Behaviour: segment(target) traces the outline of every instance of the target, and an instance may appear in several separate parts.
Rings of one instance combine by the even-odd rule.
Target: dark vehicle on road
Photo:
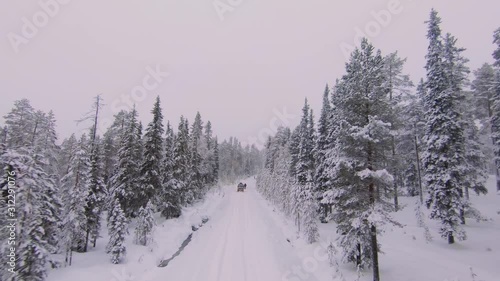
[[[240,182],[237,187],[237,192],[244,192],[246,188],[246,184],[244,184]]]

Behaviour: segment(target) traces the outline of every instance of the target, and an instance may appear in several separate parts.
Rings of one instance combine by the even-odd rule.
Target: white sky
[[[331,84],[344,73],[345,58],[340,47],[343,43],[353,45],[357,29],[364,30],[375,20],[372,13],[387,9],[388,4],[393,1],[399,2],[401,13],[392,14],[390,21],[378,30],[372,30],[371,41],[385,54],[398,50],[400,55],[408,58],[406,70],[415,82],[424,76],[424,58],[427,46],[425,21],[432,7],[436,8],[443,20],[442,29],[458,37],[460,45],[468,49],[465,54],[470,60],[469,66],[474,70],[485,62],[492,62],[492,32],[500,26],[500,1],[422,1],[400,0],[340,1],[324,0],[308,1],[286,0],[217,0],[221,3],[233,3],[233,9],[224,13],[222,21],[214,6],[213,0],[144,0],[140,1],[120,0],[60,0],[59,10],[30,38],[19,45],[17,54],[8,39],[14,33],[22,37],[23,16],[33,22],[34,14],[44,23],[41,4],[51,0],[36,1],[0,1],[0,116],[6,115],[16,99],[29,98],[34,107],[47,111],[53,109],[57,117],[60,136],[64,137],[83,128],[76,128],[74,121],[90,109],[93,95],[101,93],[107,105],[104,109],[104,118],[116,114],[111,105],[120,103],[121,95],[130,96],[133,88],[142,85],[142,80],[148,75],[147,66],[169,72],[170,76],[148,93],[145,100],[136,102],[144,126],[151,118],[149,112],[157,94],[161,96],[165,117],[177,126],[179,116],[183,114],[192,120],[199,109],[204,120],[211,120],[215,131],[222,139],[234,135],[244,142],[264,134],[274,116],[273,109],[299,115],[306,95],[318,116],[325,83]]]

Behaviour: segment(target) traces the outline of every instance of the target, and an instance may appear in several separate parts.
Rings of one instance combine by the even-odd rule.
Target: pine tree
[[[213,149],[214,158],[213,165],[213,175],[214,183],[217,183],[219,179],[219,171],[220,167],[219,158],[219,145],[217,137],[215,137],[213,143],[214,148]]]
[[[100,138],[97,138],[91,150],[89,158],[90,162],[88,184],[88,195],[86,201],[85,213],[87,218],[87,224],[86,247],[90,237],[94,248],[96,245],[96,241],[99,236],[101,224],[101,215],[103,210],[107,192],[106,187],[104,182],[102,157],[101,152],[101,143]]]
[[[87,199],[89,195],[89,174],[91,165],[87,149],[88,141],[84,134],[78,142],[73,134],[68,141],[64,145],[64,150],[69,150],[70,159],[67,167],[67,171],[61,180],[61,184],[62,198],[64,203],[62,225],[61,246],[65,252],[66,256],[66,264],[71,265],[72,251],[85,252],[85,247],[86,237],[88,226],[88,218],[86,214]]]
[[[314,173],[314,181],[316,185],[315,189],[316,197],[321,200],[323,197],[323,193],[328,190],[329,185],[328,168],[325,161],[327,151],[330,147],[329,139],[328,139],[330,132],[330,122],[331,110],[332,110],[329,97],[330,92],[327,84],[323,96],[323,102],[322,109],[318,125],[318,136],[315,145],[315,160],[317,164]],[[328,205],[324,204],[320,204],[322,208],[320,216],[322,222],[326,222]]]
[[[334,188],[332,178],[334,176],[333,172],[338,163],[337,162],[336,148],[335,146],[337,142],[337,137],[339,130],[339,125],[341,122],[340,111],[335,107],[339,105],[338,98],[342,96],[344,83],[340,83],[338,79],[332,90],[330,101],[331,101],[331,107],[328,120],[328,134],[326,137],[327,146],[324,153],[324,160],[318,164],[323,167],[324,174],[323,177],[327,180],[328,188],[323,191],[322,198],[320,202],[325,208],[322,217],[325,217],[325,219],[322,218],[323,221],[331,219],[332,215],[328,216],[329,212],[331,214],[333,210],[333,205],[336,199],[333,192]]]
[[[28,147],[32,145],[33,135],[34,130],[35,132],[35,110],[27,99],[23,99],[21,100],[15,101],[13,109],[5,116],[4,115],[5,120],[6,142],[8,148]]]
[[[475,97],[474,101],[476,108],[474,112],[474,116],[483,122],[486,121],[487,123],[488,130],[491,130],[490,126],[489,121],[493,113],[492,109],[493,105],[493,98],[494,90],[493,86],[495,82],[495,72],[493,68],[490,64],[485,63],[478,69],[474,73],[475,78],[472,82],[472,88]]]
[[[47,240],[50,246],[49,253],[56,253],[58,250],[58,234],[60,226],[62,204],[59,191],[59,183],[58,158],[59,148],[57,144],[56,122],[55,117],[52,111],[46,114],[38,110],[35,114],[36,118],[32,144],[30,149],[33,158],[40,167],[47,175],[47,185],[42,191],[46,199],[43,203],[42,217],[44,228],[44,239]]]
[[[305,184],[306,185],[301,187],[301,192],[300,196],[302,200],[301,208],[302,210],[302,215],[301,215],[304,227],[304,232],[306,236],[306,241],[309,243],[313,243],[318,241],[319,237],[319,232],[317,224],[317,212],[318,208],[317,204],[318,202],[315,196],[313,181],[310,181]]]
[[[403,163],[400,149],[401,136],[403,124],[402,115],[403,108],[401,102],[404,96],[408,95],[410,89],[413,85],[408,75],[403,74],[403,69],[406,59],[402,59],[398,57],[397,52],[387,55],[384,59],[384,74],[387,81],[385,84],[389,97],[389,110],[386,114],[392,125],[392,136],[390,142],[390,169],[391,173],[395,178],[392,189],[394,196],[394,205],[397,211],[399,207],[398,196],[399,190],[399,186],[402,185],[402,176],[400,172],[402,169]]]
[[[198,111],[191,128],[191,132],[189,136],[190,165],[189,172],[190,172],[188,181],[193,193],[193,196],[197,199],[202,198],[203,194],[203,186],[205,183],[204,179],[204,175],[202,171],[203,157],[202,152],[206,146],[202,144],[203,128],[203,124],[200,113]]]
[[[111,190],[111,181],[112,177],[115,173],[116,167],[118,163],[118,152],[121,141],[121,138],[124,133],[126,128],[126,124],[128,117],[128,113],[125,111],[121,111],[114,116],[114,121],[112,125],[108,128],[103,137],[103,178],[105,183],[108,190]]]
[[[306,99],[304,106],[302,110],[303,111],[302,118],[297,131],[296,139],[292,139],[292,146],[296,146],[293,150],[296,154],[295,174],[299,183],[304,184],[312,179],[312,172],[314,168],[314,158],[313,154],[314,144],[314,130],[312,114]]]
[[[8,145],[7,144],[7,126],[1,127],[0,125],[0,144],[4,146]]]
[[[167,123],[165,143],[165,152],[164,161],[162,167],[163,181],[161,195],[157,203],[156,203],[163,217],[168,219],[178,217],[181,215],[181,191],[177,181],[174,177],[174,154],[175,136],[169,122]]]
[[[205,167],[205,180],[208,185],[212,186],[216,184],[218,177],[217,173],[216,152],[216,145],[215,140],[213,136],[212,126],[210,121],[207,121],[205,128],[204,139],[206,146],[206,156],[204,165]]]
[[[117,170],[111,180],[111,192],[116,199],[120,202],[121,208],[127,217],[131,217],[139,208],[136,200],[139,200],[141,188],[138,182],[139,164],[137,160],[138,152],[137,153],[138,143],[138,130],[137,113],[135,107],[131,112],[120,140],[120,146],[118,152],[118,159]]]
[[[174,189],[179,190],[181,204],[191,204],[194,199],[194,191],[189,187],[190,163],[189,136],[188,121],[182,116],[179,123],[178,132],[174,142],[174,150],[173,148],[174,162],[172,180],[173,181],[172,185]]]
[[[7,149],[2,155],[1,163],[5,163],[6,171],[10,171],[10,176],[15,178],[16,186],[16,202],[24,207],[17,210],[16,215],[19,232],[17,238],[16,250],[17,254],[16,267],[16,275],[11,275],[6,271],[2,272],[2,280],[16,280],[41,281],[46,279],[47,263],[50,259],[49,255],[49,251],[52,247],[45,238],[44,227],[43,201],[48,199],[43,192],[44,187],[54,184],[48,181],[49,177],[34,160],[30,155],[30,151],[22,148],[16,151],[16,150]]]
[[[400,147],[402,149],[401,153],[406,156],[403,159],[405,167],[403,177],[403,181],[410,196],[414,196],[419,195],[420,203],[423,204],[423,194],[421,166],[421,157],[423,145],[422,143],[422,139],[425,128],[425,121],[423,100],[426,91],[426,87],[422,78],[417,86],[416,93],[407,95],[403,100],[405,104],[402,114],[403,116],[404,130]]]
[[[432,209],[431,218],[441,221],[440,233],[443,238],[447,238],[450,244],[455,243],[455,237],[465,240],[465,231],[460,227],[461,215],[464,207],[462,200],[463,195],[462,188],[464,184],[465,144],[463,125],[460,115],[458,104],[460,97],[462,74],[458,49],[454,46],[455,40],[448,35],[444,45],[442,41],[440,25],[441,21],[436,11],[432,9],[428,27],[428,34],[429,44],[426,67],[427,73],[427,92],[424,99],[426,112],[426,150],[423,156],[423,165],[425,172],[425,181],[430,195],[425,204]]]
[[[153,115],[153,119],[149,124],[146,130],[145,138],[144,159],[141,169],[141,184],[143,187],[141,190],[139,206],[143,207],[158,194],[161,188],[163,179],[162,180],[161,167],[163,160],[163,136],[164,132],[162,111],[159,96],[158,96],[151,112]]]
[[[494,93],[492,99],[493,102],[492,107],[492,114],[490,123],[491,125],[492,138],[496,168],[497,191],[500,191],[500,28],[495,31],[494,36],[494,42],[497,46],[497,49],[493,52],[493,57],[495,60],[494,66],[496,67],[496,73],[495,84],[493,85]]]
[[[346,65],[346,72],[338,86],[334,103],[335,117],[340,123],[335,132],[336,145],[329,157],[335,157],[330,161],[336,163],[332,170],[332,181],[334,187],[327,196],[335,208],[333,218],[338,223],[339,243],[344,250],[344,260],[356,262],[359,267],[372,266],[375,281],[379,281],[378,258],[379,245],[377,237],[380,232],[380,226],[386,223],[394,223],[389,214],[394,208],[387,200],[388,193],[382,191],[391,190],[393,178],[385,168],[387,162],[386,153],[390,147],[392,119],[386,113],[390,111],[390,98],[384,86],[387,81],[382,69],[384,62],[380,51],[374,52],[374,47],[363,38],[360,49],[355,50],[351,55],[350,61]]]
[[[466,168],[464,174],[466,177],[464,188],[465,196],[465,200],[469,202],[469,190],[473,190],[477,195],[482,194],[486,194],[488,191],[485,185],[488,176],[486,162],[487,164],[486,158],[481,149],[483,145],[480,141],[478,130],[472,119],[472,114],[466,112],[464,115],[467,121],[468,122],[464,122],[465,144],[465,152]]]
[[[108,222],[108,230],[110,239],[106,247],[106,253],[110,254],[112,263],[117,264],[121,263],[124,258],[126,254],[125,237],[128,232],[128,227],[127,220],[124,213],[121,208],[121,204],[117,198],[115,198],[109,211],[110,215]]]
[[[134,243],[145,246],[150,245],[153,241],[153,234],[154,228],[156,224],[154,219],[153,210],[153,205],[149,201],[146,206],[140,208],[137,220],[137,224],[135,230]]]

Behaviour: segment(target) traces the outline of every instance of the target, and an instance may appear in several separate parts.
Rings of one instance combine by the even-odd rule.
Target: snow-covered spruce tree
[[[297,167],[299,159],[300,149],[300,136],[301,124],[299,124],[292,132],[291,130],[289,148],[291,159],[289,170],[289,173],[291,177],[297,178]],[[277,152],[273,152],[273,158],[275,158],[277,154]],[[274,145],[274,146],[281,145],[278,141]],[[272,149],[277,151],[276,148]],[[301,122],[302,124],[302,119]]]
[[[408,94],[403,98],[403,102],[405,105],[402,111],[403,121],[404,127],[402,133],[400,146],[403,157],[404,168],[403,169],[403,182],[409,196],[415,196],[419,195],[420,201],[423,205],[422,176],[421,166],[422,142],[422,138],[425,127],[425,118],[424,113],[423,98],[425,95],[425,85],[422,78],[417,86],[416,94]]]
[[[179,200],[181,204],[191,204],[194,199],[193,189],[192,191],[189,186],[190,164],[189,135],[188,121],[182,116],[179,123],[177,135],[174,141],[173,155],[174,165],[173,163],[172,185],[171,183],[172,188],[178,191],[180,196]]]
[[[127,219],[124,213],[121,208],[121,204],[117,198],[115,198],[112,203],[109,211],[110,213],[108,223],[108,231],[110,239],[106,247],[106,253],[110,254],[111,258],[111,262],[114,264],[118,264],[122,261],[126,254],[125,238],[128,233],[128,226]]]
[[[178,217],[181,215],[181,187],[178,182],[174,177],[174,163],[175,165],[174,154],[175,136],[169,122],[167,124],[165,142],[165,154],[162,169],[163,180],[161,192],[156,203],[163,217],[168,219]]]
[[[90,129],[89,137],[88,150],[90,165],[88,184],[89,193],[86,202],[85,212],[87,219],[87,226],[85,243],[85,247],[84,251],[87,251],[88,243],[92,242],[93,246],[96,247],[96,241],[99,235],[100,227],[100,218],[104,205],[106,194],[106,189],[103,170],[103,155],[101,155],[103,144],[101,138],[97,133],[99,120],[99,113],[102,107],[102,99],[100,95],[97,95],[93,104],[92,109],[81,121],[91,121],[92,125]]]
[[[274,170],[275,160],[278,154],[279,148],[289,141],[291,134],[291,132],[289,128],[281,126],[277,128],[277,131],[274,137],[269,136],[265,145],[264,168],[271,172]],[[290,175],[293,175],[292,169],[290,168]],[[294,166],[294,163],[290,163],[289,167]]]
[[[204,136],[204,140],[206,145],[206,158],[204,159],[205,181],[209,186],[213,186],[217,184],[218,178],[216,158],[217,156],[216,151],[216,145],[215,140],[213,136],[212,126],[210,121],[207,121],[205,128]]]
[[[301,206],[302,210],[301,215],[303,227],[303,231],[307,242],[312,243],[317,242],[319,238],[319,233],[317,223],[317,218],[318,202],[315,196],[314,188],[314,184],[312,180],[302,186],[301,194],[300,195],[302,203]]]
[[[331,149],[331,144],[329,140],[330,131],[331,127],[330,123],[331,117],[331,105],[329,97],[330,95],[330,91],[328,85],[326,85],[323,98],[322,108],[318,125],[318,134],[315,146],[315,160],[316,164],[314,174],[315,192],[318,200],[323,200],[323,193],[328,190],[329,186],[328,168],[325,160],[328,149]],[[321,222],[326,222],[326,218],[328,214],[328,204],[321,204],[320,216]]]
[[[475,123],[479,122],[478,131],[478,141],[484,145],[481,145],[481,150],[486,158],[486,163],[488,163],[488,167],[492,172],[496,170],[494,161],[492,139],[491,137],[492,129],[490,122],[493,114],[493,106],[494,100],[493,100],[495,80],[495,71],[492,65],[485,63],[478,69],[473,72],[475,78],[471,84],[472,93],[467,100],[474,105],[468,107],[473,119],[477,120]]]
[[[103,165],[101,151],[102,144],[100,138],[97,137],[93,146],[91,146],[90,157],[89,156],[90,163],[88,183],[88,194],[86,202],[85,213],[87,221],[86,247],[88,242],[92,241],[93,247],[96,247],[96,241],[99,236],[101,224],[101,215],[104,208],[107,191],[106,190],[106,186],[104,182],[103,169]]]
[[[497,191],[500,191],[500,28],[494,32],[494,42],[497,46],[497,49],[493,52],[493,57],[495,60],[494,66],[496,67],[496,73],[492,100],[493,101],[492,108],[492,114],[490,124],[491,124],[492,138],[494,152],[494,156],[496,167],[496,181]]]
[[[155,200],[154,198],[159,195],[163,180],[161,170],[161,165],[162,167],[164,153],[163,148],[163,136],[164,132],[162,112],[159,95],[156,99],[154,106],[151,112],[153,115],[153,120],[148,125],[144,138],[144,161],[140,169],[141,178],[140,183],[142,187],[139,195],[137,204],[142,207],[145,207],[149,200]]]
[[[276,165],[274,171],[268,175],[268,181],[266,185],[267,193],[267,199],[280,209],[286,216],[291,217],[294,212],[293,207],[293,196],[292,191],[295,181],[289,174],[289,166],[291,162],[291,157],[288,142],[279,148],[276,160]],[[270,172],[267,169],[266,172]]]
[[[134,243],[145,246],[150,245],[153,241],[153,234],[155,225],[156,225],[153,213],[153,206],[151,202],[147,202],[146,207],[140,207],[137,219],[137,223],[134,234]]]
[[[111,179],[111,192],[115,198],[119,200],[122,210],[126,216],[130,217],[138,210],[137,203],[133,201],[138,199],[141,188],[138,180],[139,168],[139,164],[137,160],[138,135],[137,132],[138,131],[137,112],[134,108],[130,114],[121,137],[118,153],[118,161],[116,171]]]
[[[332,152],[328,156],[335,158],[330,161],[337,164],[332,168],[331,175],[333,188],[327,196],[334,205],[333,219],[337,222],[340,236],[338,242],[344,253],[343,260],[355,262],[360,267],[369,266],[373,268],[374,281],[379,281],[378,258],[379,246],[377,237],[381,230],[381,226],[386,223],[395,223],[390,216],[390,212],[394,210],[394,206],[387,201],[390,194],[382,191],[391,190],[393,177],[386,171],[387,156],[390,146],[392,121],[386,113],[390,111],[390,99],[385,87],[386,80],[383,71],[384,61],[379,50],[375,52],[373,46],[364,38],[360,47],[352,53],[349,61],[346,65],[346,73],[336,88],[334,102],[335,119],[340,121],[335,131],[335,137],[336,143]]]
[[[66,202],[63,206],[63,230],[61,240],[63,249],[66,255],[66,263],[71,265],[71,261],[72,251],[84,252],[88,228],[88,219],[86,212],[87,201],[90,191],[89,185],[90,181],[90,174],[91,164],[87,148],[88,142],[85,133],[78,142],[73,134],[65,144],[64,149],[71,149],[70,154],[70,159],[66,174],[61,178],[61,187],[63,202]]]
[[[272,171],[274,167],[272,166],[274,165],[273,160],[273,151],[271,150],[272,146],[272,138],[273,137],[269,136],[266,141],[266,143],[264,147],[265,149],[265,155],[264,168],[270,171]]]
[[[465,184],[463,188],[464,190],[464,211],[461,219],[462,224],[465,224],[465,218],[468,217],[478,220],[483,219],[478,210],[471,205],[469,195],[470,191],[474,191],[478,195],[487,193],[488,191],[486,187],[486,181],[488,177],[488,169],[486,157],[482,151],[482,144],[479,139],[479,133],[471,113],[467,112],[467,108],[464,108],[465,112],[464,115],[466,122],[464,123],[465,127],[465,159],[466,161],[464,174],[466,178]],[[471,94],[470,92],[466,94]]]
[[[322,176],[328,180],[328,187],[322,194],[321,204],[326,207],[325,215],[326,215],[325,221],[331,220],[332,216],[333,206],[335,199],[333,196],[333,191],[335,188],[333,185],[332,176],[333,176],[332,172],[337,164],[337,158],[335,152],[335,146],[337,142],[337,138],[336,137],[339,129],[340,119],[339,111],[335,107],[338,102],[336,101],[342,90],[342,85],[337,78],[336,83],[331,92],[330,103],[331,107],[328,120],[328,128],[327,143],[328,145],[325,149],[325,158],[319,165],[324,166],[324,176]]]
[[[493,113],[493,101],[495,78],[495,71],[491,64],[485,63],[478,69],[473,72],[475,77],[471,85],[474,95],[474,117],[480,120],[483,126],[487,128],[488,131],[491,131],[491,127],[489,123],[491,117]]]
[[[40,122],[39,126],[38,133],[35,138],[35,153],[39,156],[38,160],[49,175],[54,175],[57,179],[58,169],[58,159],[59,147],[57,144],[56,120],[53,111],[48,111],[50,112],[46,114],[42,113]]]
[[[59,191],[58,162],[58,156],[59,148],[57,144],[57,135],[55,126],[56,120],[52,111],[46,114],[38,110],[35,114],[35,128],[33,134],[32,148],[30,148],[33,158],[43,171],[47,174],[48,180],[51,184],[46,186],[42,191],[47,200],[43,201],[43,207],[42,214],[44,229],[44,238],[51,245],[50,252],[55,254],[58,250],[58,241],[57,233],[59,232],[61,217],[61,211],[62,205]]]
[[[465,184],[465,145],[464,128],[458,104],[461,97],[462,75],[461,63],[459,55],[460,51],[454,47],[454,39],[447,35],[446,44],[443,44],[440,26],[441,20],[436,11],[432,9],[428,26],[428,35],[429,43],[426,68],[427,72],[427,79],[426,83],[427,89],[424,99],[426,114],[426,130],[425,134],[426,148],[422,161],[425,174],[424,180],[428,189],[429,197],[426,202],[427,206],[431,209],[431,218],[440,221],[441,225],[440,232],[441,236],[447,239],[450,244],[454,243],[456,238],[465,240],[465,231],[460,227],[461,213],[464,209],[462,188]]]
[[[205,181],[204,179],[205,175],[202,169],[202,165],[204,161],[203,157],[204,157],[203,153],[206,153],[206,145],[203,144],[203,124],[200,113],[198,111],[193,122],[191,129],[191,133],[189,136],[190,165],[189,172],[189,185],[193,192],[194,199],[201,199],[204,194],[203,188],[204,188]]]
[[[8,114],[4,116],[5,120],[6,129],[6,143],[7,147],[13,149],[21,147],[29,147],[33,142],[33,133],[35,130],[35,111],[28,99],[24,99],[15,101],[14,107]]]
[[[17,255],[15,275],[11,275],[8,271],[2,269],[2,280],[11,280],[42,281],[46,279],[47,263],[50,259],[49,255],[49,251],[52,247],[44,237],[43,201],[48,199],[43,191],[44,188],[53,184],[48,176],[30,155],[31,151],[24,148],[20,148],[16,150],[8,149],[2,155],[1,163],[5,163],[4,171],[9,171],[11,177],[15,177],[16,187],[16,203],[23,207],[18,209],[16,213],[18,233],[17,234],[17,242],[15,246]]]
[[[84,251],[88,219],[86,216],[86,200],[89,194],[90,162],[86,149],[87,141],[84,134],[79,142],[78,142],[73,134],[68,140],[63,143],[63,150],[68,151],[70,158],[67,168],[67,173],[61,178],[61,189],[64,206],[63,204],[62,228],[60,234],[60,239],[61,247],[64,251],[65,255],[65,265],[72,265],[72,252],[75,250],[80,252]]]
[[[488,191],[486,187],[486,181],[488,177],[488,165],[489,161],[483,151],[484,144],[481,142],[479,129],[475,121],[481,118],[477,114],[478,110],[476,106],[470,106],[483,103],[487,107],[482,107],[482,111],[486,111],[486,117],[488,114],[489,116],[487,103],[488,93],[481,93],[487,97],[482,97],[482,103],[476,101],[478,97],[474,91],[462,91],[463,101],[461,104],[461,112],[464,122],[465,152],[465,159],[466,161],[464,174],[466,177],[465,184],[463,188],[465,209],[462,218],[462,223],[465,223],[465,217],[471,217],[477,219],[481,219],[479,212],[470,205],[469,196],[470,190],[474,191],[477,195],[482,194],[486,194]],[[476,89],[483,88],[476,79]],[[469,73],[465,67],[462,75]],[[466,80],[465,76],[462,80]],[[484,117],[485,112],[482,113]]]
[[[136,160],[140,169],[144,160],[143,155],[144,157],[144,145],[143,130],[143,126],[142,122],[139,121],[137,115],[136,119],[137,121],[136,140],[135,152]],[[138,194],[137,196],[142,193],[143,195],[145,192],[141,190]],[[136,208],[139,208],[138,204]]]
[[[215,137],[213,143],[214,149],[213,147],[214,158],[213,169],[214,167],[213,173],[213,177],[216,182],[218,182],[220,177],[220,172],[219,151],[219,146],[218,139],[219,138]]]
[[[302,110],[303,112],[301,121],[298,127],[296,138],[292,137],[292,156],[296,162],[295,164],[294,173],[299,183],[304,184],[312,179],[312,173],[314,169],[314,149],[315,137],[312,113],[306,99]]]
[[[409,94],[409,90],[413,85],[408,75],[403,74],[403,69],[406,59],[401,59],[396,52],[384,57],[384,73],[386,81],[385,86],[388,92],[390,105],[389,110],[386,114],[388,119],[392,125],[391,130],[392,136],[390,142],[390,157],[389,161],[390,171],[394,178],[392,190],[394,197],[394,205],[397,212],[399,205],[398,198],[399,188],[402,184],[402,177],[403,164],[402,153],[400,144],[402,140],[403,122],[402,114],[403,108],[402,99]]]
[[[121,138],[124,133],[129,115],[127,112],[122,110],[114,116],[114,121],[104,134],[103,139],[103,175],[104,181],[106,185],[107,190],[111,190],[111,180],[116,171],[116,167],[119,161],[118,156],[118,152],[121,142]]]
[[[299,230],[305,233],[309,243],[315,242],[318,237],[318,233],[316,221],[317,207],[317,202],[316,195],[314,191],[313,177],[314,173],[314,153],[315,143],[314,120],[313,116],[306,99],[303,109],[303,113],[301,121],[295,134],[292,138],[290,146],[292,154],[292,164],[296,167],[291,170],[295,173],[296,183],[292,191],[293,195],[293,212]]]
[[[2,127],[1,125],[0,127],[0,143],[1,145],[6,146],[7,136],[7,126]]]
[[[55,118],[52,112],[46,114],[40,110],[36,111],[30,104],[28,100],[24,99],[15,102],[14,107],[5,117],[6,122],[4,143],[8,149],[13,149],[22,154],[31,157],[36,164],[44,173],[45,179],[39,179],[45,181],[46,185],[41,191],[41,197],[43,197],[41,210],[42,224],[45,230],[43,239],[47,241],[50,247],[46,249],[51,253],[57,252],[57,235],[59,224],[61,203],[58,190],[58,165],[57,161],[58,147],[56,143],[57,139],[57,135],[55,129]]]

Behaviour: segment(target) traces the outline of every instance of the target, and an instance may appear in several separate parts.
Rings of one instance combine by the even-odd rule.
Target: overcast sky
[[[150,111],[156,95],[160,95],[165,117],[177,126],[179,116],[184,115],[192,121],[197,111],[201,112],[204,121],[211,120],[216,133],[221,138],[235,136],[244,141],[254,141],[274,128],[270,124],[277,115],[285,114],[292,125],[297,124],[301,108],[306,95],[318,115],[325,83],[332,83],[344,73],[346,58],[344,48],[355,44],[355,34],[362,32],[385,54],[398,50],[401,57],[407,57],[406,71],[415,82],[425,75],[424,60],[427,46],[425,22],[432,7],[437,9],[443,21],[442,29],[455,35],[466,51],[471,69],[475,69],[485,62],[492,62],[492,32],[500,26],[500,1],[424,1],[398,0],[342,1],[324,0],[308,1],[286,0],[144,0],[140,1],[120,0],[99,1],[95,0],[44,0],[39,1],[0,1],[0,115],[4,117],[17,99],[28,98],[34,107],[46,111],[54,109],[61,138],[82,130],[73,122],[90,109],[93,95],[101,94],[106,104],[102,117],[107,119],[131,101],[135,101],[144,125],[151,119]],[[296,120],[291,120],[290,114],[297,114]]]

